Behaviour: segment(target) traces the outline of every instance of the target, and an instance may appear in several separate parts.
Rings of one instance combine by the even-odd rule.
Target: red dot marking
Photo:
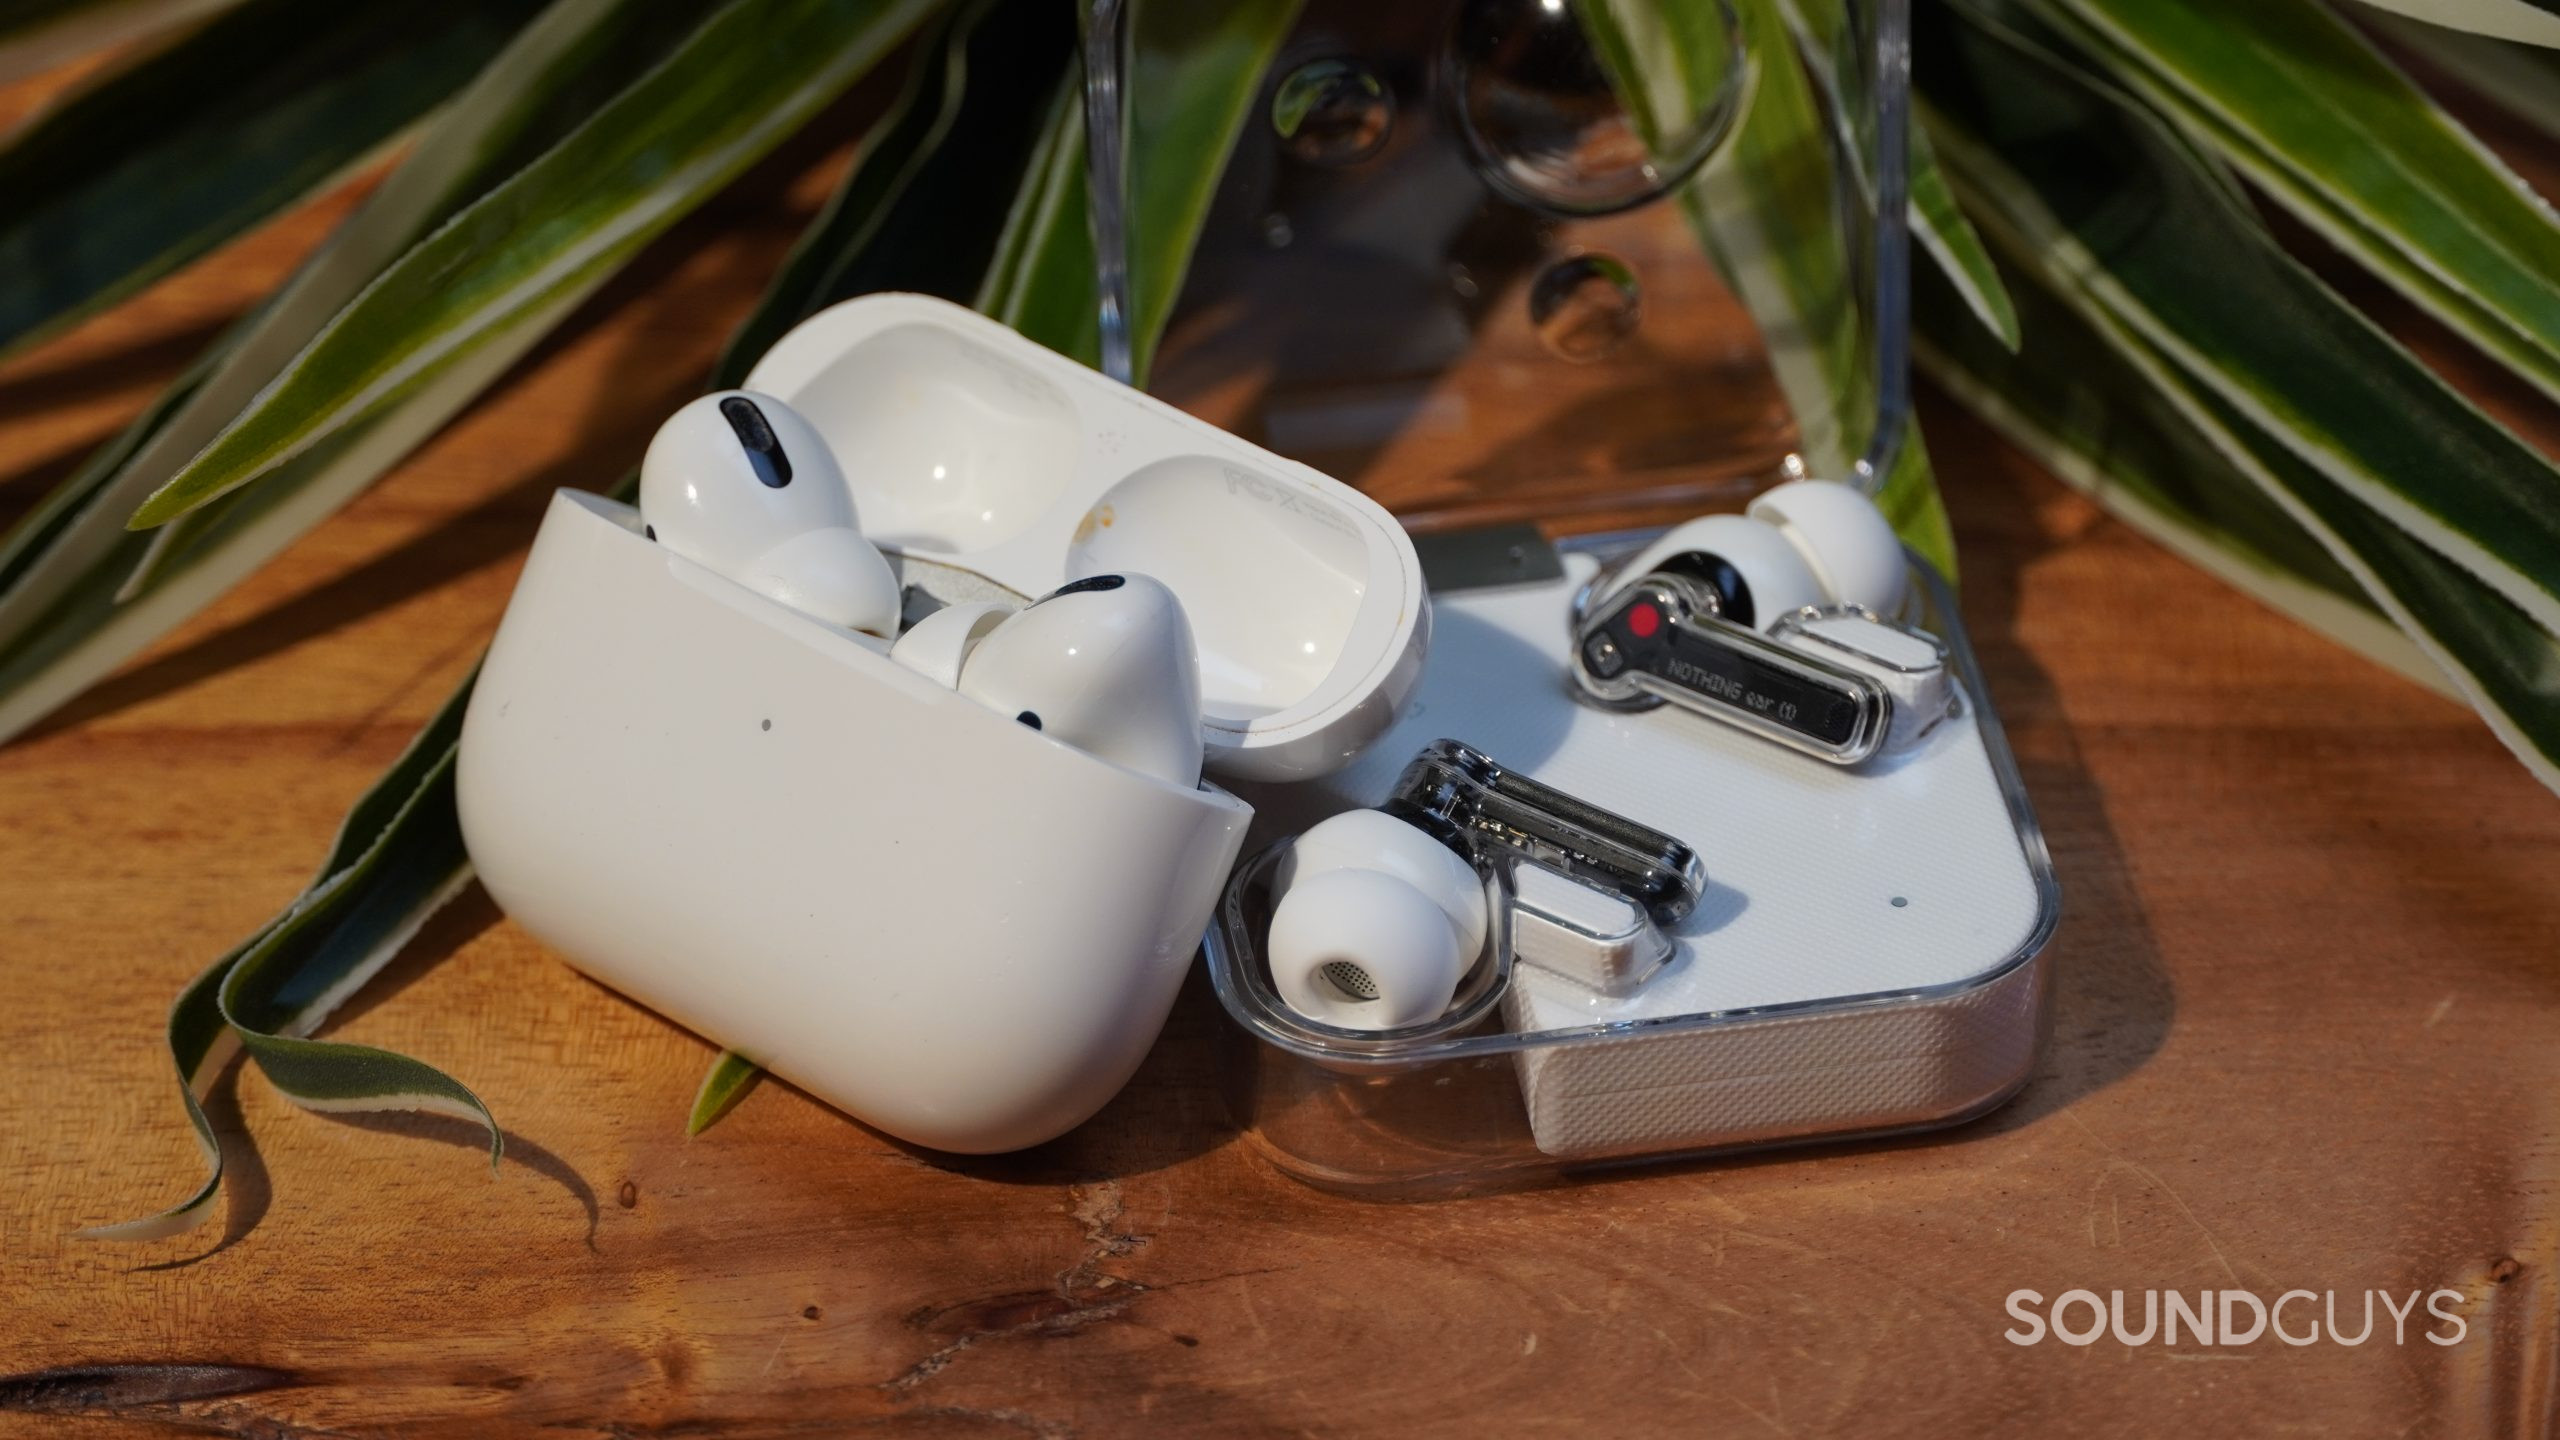
[[[1640,639],[1652,638],[1660,628],[1662,618],[1658,609],[1650,603],[1640,603],[1629,610],[1626,619],[1627,626],[1632,635]]]

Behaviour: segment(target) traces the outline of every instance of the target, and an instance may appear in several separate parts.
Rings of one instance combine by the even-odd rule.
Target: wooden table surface
[[[1328,1197],[1272,1173],[1225,1128],[1209,1076],[1216,1006],[1195,984],[1146,1068],[1102,1116],[1060,1142],[1008,1159],[938,1164],[770,1081],[702,1139],[681,1134],[707,1045],[574,974],[468,892],[333,1031],[425,1057],[472,1084],[508,1126],[508,1162],[493,1179],[471,1134],[441,1122],[306,1115],[248,1071],[216,1104],[234,1175],[227,1221],[141,1249],[78,1241],[68,1232],[172,1201],[197,1173],[159,1029],[178,986],[301,886],[346,806],[463,675],[494,622],[550,489],[611,482],[683,397],[824,186],[826,165],[765,181],[674,235],[493,397],[268,569],[0,758],[0,1373],[0,1434],[794,1436],[884,1429],[921,1435],[2102,1434],[2546,1434],[2559,1408],[2560,812],[2467,713],[2230,594],[2115,523],[1942,404],[1925,415],[1963,548],[1966,614],[2055,852],[2065,893],[2051,1046],[2025,1095],[1984,1122],[1935,1137],[1670,1168],[1531,1193],[1405,1207]],[[309,245],[337,204],[264,234],[0,373],[0,500],[19,510]],[[2346,1323],[2366,1291],[2458,1290],[2466,1340],[2340,1347],[2013,1346],[2003,1297],[2016,1289],[2337,1291]],[[24,1379],[50,1367],[110,1367],[76,1385]]]

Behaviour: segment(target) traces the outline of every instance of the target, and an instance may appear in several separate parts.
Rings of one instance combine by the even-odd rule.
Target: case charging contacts
[[[555,496],[476,687],[462,738],[457,789],[466,844],[490,892],[516,921],[583,970],[883,1130],[928,1147],[987,1153],[1035,1144],[1080,1123],[1121,1087],[1157,1034],[1239,851],[1252,807],[1209,785],[1187,791],[1063,745],[897,665],[859,637],[810,619],[650,542],[630,506],[565,491]],[[747,381],[806,415],[844,466],[867,534],[910,586],[942,597],[1034,596],[1081,577],[1130,570],[1161,579],[1182,602],[1200,650],[1205,765],[1213,777],[1295,782],[1338,770],[1393,724],[1419,676],[1431,625],[1419,565],[1401,528],[1366,497],[1080,367],[967,310],[920,297],[883,294],[822,311],[780,340]]]

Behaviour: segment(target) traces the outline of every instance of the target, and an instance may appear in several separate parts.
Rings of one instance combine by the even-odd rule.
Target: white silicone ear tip
[[[789,607],[832,624],[888,638],[896,635],[901,608],[900,586],[883,556],[854,529],[832,528],[801,532],[762,554],[738,577],[743,584]]]
[[[1784,615],[1804,606],[1825,603],[1824,586],[1798,549],[1773,525],[1741,515],[1719,514],[1684,522],[1652,543],[1619,573],[1628,581],[1656,569],[1680,569],[1681,556],[1695,554],[1715,555],[1728,563],[1747,586],[1750,603],[1749,624],[1764,630]]]
[[[1908,585],[1907,564],[1899,539],[1873,500],[1852,486],[1825,480],[1800,480],[1776,487],[1752,501],[1747,514],[1779,528],[1805,557],[1835,602],[1860,604],[1890,618],[1900,612]]]
[[[1343,869],[1360,868],[1391,875],[1431,898],[1454,928],[1464,959],[1471,961],[1481,952],[1488,928],[1483,883],[1475,870],[1453,851],[1411,825],[1375,809],[1346,811],[1324,820],[1298,837],[1282,861],[1276,879],[1284,895],[1306,880]]]
[[[890,652],[892,660],[947,687],[955,689],[969,652],[992,630],[1017,611],[1014,606],[998,602],[975,602],[948,606],[920,620],[897,639]]]
[[[1285,1004],[1311,1020],[1347,1029],[1384,1030],[1428,1022],[1447,1011],[1468,961],[1443,909],[1431,897],[1394,876],[1372,870],[1341,869],[1305,878],[1287,891],[1274,912],[1266,948],[1274,981]]]

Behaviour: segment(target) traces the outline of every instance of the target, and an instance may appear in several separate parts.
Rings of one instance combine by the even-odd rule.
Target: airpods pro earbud
[[[1015,606],[998,602],[970,602],[942,607],[909,626],[890,649],[890,659],[949,688],[957,688],[963,668],[975,645],[1020,610]]]
[[[955,638],[966,645],[956,687],[960,693],[1045,734],[1106,760],[1186,789],[1198,786],[1203,760],[1201,688],[1196,646],[1182,606],[1166,585],[1141,573],[1099,575],[1072,582],[997,624],[974,642],[949,632],[983,622],[984,614],[960,617],[915,649],[917,669],[929,648]]]
[[[861,534],[851,489],[824,438],[790,406],[772,396],[729,390],[701,397],[678,410],[654,436],[641,466],[640,509],[651,536],[675,552],[790,607],[835,626],[895,637],[900,615],[900,588],[884,557]]]
[[[1419,828],[1380,811],[1358,810],[1337,814],[1300,835],[1281,862],[1266,951],[1274,983],[1286,1004],[1311,1020],[1345,1029],[1384,1030],[1427,1022],[1446,1012],[1463,976],[1483,950],[1489,921],[1483,882],[1467,859]]]

